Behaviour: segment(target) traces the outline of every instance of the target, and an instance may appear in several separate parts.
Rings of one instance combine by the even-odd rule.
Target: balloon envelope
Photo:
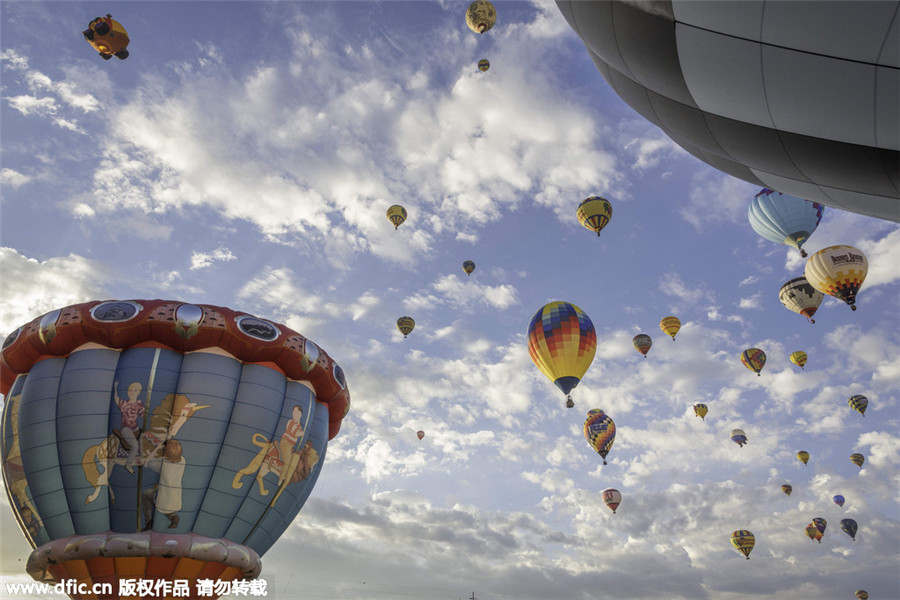
[[[612,215],[611,203],[605,198],[598,196],[591,196],[581,202],[577,209],[577,217],[580,223],[586,228],[593,231],[599,236],[601,231],[608,223]]]
[[[527,332],[529,355],[534,363],[567,397],[584,375],[593,360],[596,350],[596,333],[590,318],[578,307],[567,302],[556,301],[547,304],[537,311],[532,319]]]
[[[490,61],[486,59],[481,59],[478,63],[478,67],[480,71],[485,72],[489,70],[490,66]]]
[[[0,357],[0,390],[6,398],[2,419],[3,476],[13,510],[33,550],[25,569],[36,579],[112,582],[114,599],[120,577],[187,578],[193,591],[196,577],[226,580],[257,577],[262,556],[294,519],[310,494],[321,469],[328,440],[336,435],[350,404],[342,368],[312,342],[283,325],[223,307],[159,300],[85,302],[49,312],[7,336]]]
[[[816,229],[822,217],[824,205],[764,188],[751,200],[748,211],[748,217],[753,230],[767,240],[797,248],[803,257],[807,256],[806,252],[802,249],[802,245]]]
[[[421,430],[420,430],[418,431],[417,432],[417,436],[419,440],[422,440],[424,438],[425,434],[425,432]]]
[[[761,371],[764,367],[766,362],[766,356],[765,352],[757,348],[750,348],[742,351],[740,358],[743,365],[747,368],[755,372],[759,376]]]
[[[602,491],[602,497],[604,502],[612,511],[615,515],[617,507],[620,505],[622,498],[621,493],[616,489],[610,488]]]
[[[462,266],[467,275],[470,275],[475,269],[475,264],[472,260],[467,260],[463,262]]]
[[[736,443],[741,447],[749,441],[743,430],[739,429],[733,429],[730,435],[732,441]]]
[[[666,316],[660,322],[660,328],[665,334],[670,335],[673,341],[681,326],[681,322],[677,317],[671,316]]]
[[[852,310],[856,310],[856,296],[866,277],[868,268],[868,260],[863,252],[851,246],[842,245],[828,247],[818,251],[809,258],[805,267],[804,275],[811,285],[819,291],[837,298],[849,305]]]
[[[600,455],[603,460],[603,465],[607,464],[606,458],[615,440],[616,432],[616,428],[612,419],[602,409],[592,409],[587,414],[583,427],[584,436],[593,449]]]
[[[650,336],[645,334],[637,334],[633,339],[633,345],[636,350],[646,357],[652,345],[652,340]]]
[[[854,395],[849,398],[848,403],[851,408],[864,416],[868,403],[867,397],[860,395]]]
[[[396,230],[407,218],[407,211],[402,205],[392,205],[387,209],[386,214],[389,221],[394,225]]]
[[[699,403],[692,406],[696,416],[698,416],[705,421],[705,417],[708,413],[708,408],[705,404]]]
[[[850,455],[850,461],[854,464],[861,468],[865,461],[865,456],[860,453],[854,453]]]
[[[811,540],[816,541],[820,543],[823,536],[823,532],[819,531],[815,524],[811,522],[806,526],[805,531],[807,535]]]
[[[732,545],[748,559],[751,552],[755,544],[755,537],[749,530],[738,530],[733,532],[731,539]]]
[[[834,503],[841,507],[843,507],[843,506],[845,502],[845,498],[841,495],[834,495],[833,498]]]
[[[467,26],[473,31],[480,34],[484,33],[492,28],[496,22],[497,17],[497,13],[493,4],[486,0],[476,0],[469,5],[466,12],[465,18]]]
[[[816,312],[824,297],[823,293],[817,290],[809,283],[805,277],[798,277],[790,280],[783,284],[779,292],[779,299],[786,308],[801,315],[806,317],[812,323],[816,323],[812,318]]]
[[[797,457],[802,463],[806,465],[808,463],[810,456],[808,452],[804,451],[798,451],[797,453]]]
[[[405,339],[409,333],[411,333],[415,326],[415,322],[413,318],[408,316],[403,316],[398,319],[396,323],[398,329],[404,336]]]
[[[802,351],[796,351],[791,353],[790,357],[790,361],[794,364],[802,368],[804,367],[807,362],[808,356],[806,352]]]
[[[789,484],[782,484],[781,489],[786,495],[790,496],[790,495],[792,491],[792,486]]]

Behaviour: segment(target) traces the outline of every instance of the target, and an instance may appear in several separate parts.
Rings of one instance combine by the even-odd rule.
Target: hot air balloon
[[[790,361],[794,364],[802,368],[805,366],[808,357],[806,352],[802,351],[796,351],[791,353],[790,357]]]
[[[114,56],[121,60],[128,58],[129,54],[127,47],[130,41],[126,30],[119,22],[111,18],[110,13],[103,17],[97,17],[90,22],[88,28],[82,32],[85,39],[99,54],[105,61]]]
[[[804,275],[811,285],[819,291],[837,298],[849,305],[852,310],[856,310],[856,296],[866,277],[868,266],[867,258],[863,252],[851,246],[842,245],[828,247],[818,251],[809,258],[806,264]]]
[[[420,430],[418,431],[417,432],[417,436],[419,440],[422,440],[424,438],[425,434],[425,432],[421,430]]]
[[[603,460],[603,465],[607,464],[606,458],[615,440],[616,430],[613,420],[601,409],[593,409],[588,412],[583,428],[584,435],[591,447],[600,455]]]
[[[472,260],[467,260],[462,263],[462,267],[468,276],[469,275],[475,270],[475,264]]]
[[[755,537],[749,530],[738,530],[733,532],[731,539],[732,545],[749,560],[749,556],[755,544]]]
[[[580,223],[586,228],[596,233],[599,237],[601,231],[608,223],[612,215],[611,203],[605,198],[598,196],[591,196],[580,203],[577,209],[577,217]]]
[[[387,209],[386,214],[389,221],[395,226],[395,231],[407,218],[407,211],[402,205],[392,205]]]
[[[855,2],[747,2],[744,10],[722,10],[723,3],[670,0],[663,2],[557,0],[557,6],[612,89],[637,112],[658,127],[685,150],[719,170],[760,187],[772,188],[830,206],[893,221],[900,220],[897,166],[900,162],[900,94],[885,91],[881,84],[896,77],[897,57],[895,50],[897,0],[866,3],[863,12]],[[836,84],[846,87],[839,94],[829,91]],[[835,36],[821,35],[826,31],[841,32]]]
[[[865,455],[858,453],[854,453],[850,455],[850,461],[861,469],[865,461]]]
[[[813,316],[816,312],[824,297],[823,293],[817,290],[809,283],[805,277],[798,277],[790,280],[783,284],[779,292],[779,298],[783,305],[790,310],[806,317],[811,323],[815,323]]]
[[[764,188],[751,200],[748,211],[748,217],[753,230],[767,240],[797,248],[803,258],[808,254],[802,249],[802,245],[816,229],[821,220],[825,208],[822,204]]]
[[[766,360],[765,352],[757,348],[750,348],[742,351],[740,358],[743,365],[747,368],[755,372],[759,377],[761,371],[764,367]]]
[[[677,317],[671,316],[667,316],[660,321],[660,328],[665,334],[670,335],[673,341],[681,326],[681,322]]]
[[[699,403],[692,406],[696,416],[700,417],[703,420],[705,420],[705,417],[708,413],[708,408],[704,403]]]
[[[481,72],[485,72],[489,70],[490,66],[490,61],[486,59],[481,59],[478,63],[478,67]]]
[[[650,336],[645,334],[637,334],[633,339],[633,345],[636,350],[642,354],[645,358],[650,349],[652,345],[652,340]]]
[[[731,433],[731,440],[736,443],[741,447],[746,443],[748,443],[748,439],[743,430],[739,429],[733,429]]]
[[[396,323],[398,329],[404,336],[405,339],[409,333],[413,330],[415,326],[415,322],[413,318],[408,316],[403,316],[398,319]]]
[[[789,484],[783,484],[781,487],[782,492],[789,496],[791,495],[792,490],[792,486]]]
[[[806,526],[805,531],[807,535],[811,540],[816,541],[820,543],[823,536],[823,533],[819,531],[814,523],[811,522]]]
[[[496,10],[493,4],[486,0],[476,0],[470,4],[466,12],[465,20],[468,27],[476,33],[482,34],[491,29],[496,22],[497,14]]]
[[[530,323],[527,333],[529,354],[534,363],[567,397],[566,405],[570,408],[574,405],[571,396],[572,389],[577,385],[592,362],[596,349],[596,333],[590,318],[578,307],[567,302],[555,301],[547,304],[537,311]]]
[[[869,598],[869,594],[864,590],[857,590],[855,593],[855,597],[859,600],[868,600]]]
[[[833,496],[833,502],[839,506],[842,508],[845,502],[845,498],[841,495],[837,495]]]
[[[602,497],[604,502],[612,511],[615,515],[617,508],[621,502],[622,498],[621,493],[617,490],[613,488],[609,488],[602,492]]]
[[[806,451],[801,450],[797,452],[797,458],[805,465],[807,464],[810,457],[809,453]]]
[[[848,403],[851,408],[864,416],[868,403],[867,397],[860,395],[854,395],[849,398]]]
[[[259,576],[261,557],[293,521],[308,497],[321,470],[328,440],[336,436],[351,401],[342,369],[324,351],[289,327],[224,307],[164,300],[89,301],[49,312],[12,332],[4,341],[0,358],[0,391],[5,397],[2,421],[2,471],[12,510],[33,549],[25,570],[39,581],[75,580],[80,584],[111,583],[112,592],[98,598],[119,598],[120,578],[140,577],[152,580],[185,579],[193,592],[198,578],[228,581]]]

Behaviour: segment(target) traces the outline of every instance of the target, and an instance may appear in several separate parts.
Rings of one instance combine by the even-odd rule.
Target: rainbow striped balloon
[[[584,375],[592,362],[596,351],[596,333],[590,318],[579,307],[564,301],[555,301],[545,305],[534,315],[527,332],[529,353],[534,363],[567,397],[567,406],[573,406],[570,393]]]

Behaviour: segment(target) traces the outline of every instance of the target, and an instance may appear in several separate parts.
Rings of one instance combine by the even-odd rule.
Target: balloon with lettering
[[[755,545],[755,537],[753,533],[747,530],[738,530],[733,532],[731,539],[732,545],[749,560],[749,556]]]
[[[805,466],[808,462],[810,457],[810,454],[806,451],[801,450],[797,452],[797,457]]]
[[[395,226],[395,231],[407,218],[407,211],[402,205],[392,205],[387,209],[386,214],[389,221]]]
[[[633,339],[633,345],[636,350],[642,354],[645,358],[650,349],[652,345],[652,340],[650,336],[645,334],[637,334]]]
[[[591,319],[578,307],[567,302],[555,301],[545,305],[536,312],[529,325],[527,332],[529,354],[536,367],[566,395],[566,406],[570,408],[575,405],[570,394],[584,375],[593,360],[596,350],[596,333]]]
[[[779,299],[785,307],[794,312],[806,317],[810,323],[815,323],[813,317],[824,298],[824,294],[816,289],[809,283],[805,277],[798,277],[790,280],[783,284],[779,292]]]
[[[604,502],[612,511],[615,515],[617,507],[621,504],[622,496],[618,489],[610,488],[602,491],[602,497]]]
[[[841,495],[837,495],[833,496],[833,502],[839,506],[842,508],[845,502],[845,498]]]
[[[792,491],[792,486],[789,484],[783,484],[781,487],[782,492],[789,496],[791,495]]]
[[[754,231],[767,240],[797,248],[803,258],[808,254],[802,249],[802,245],[816,229],[820,222],[824,211],[824,205],[764,188],[751,200],[748,211],[749,222]]]
[[[868,263],[867,258],[861,250],[847,245],[837,245],[828,247],[818,251],[809,258],[806,264],[804,275],[811,285],[822,293],[830,295],[841,300],[850,306],[852,310],[856,310],[856,296],[866,277],[868,269]]]
[[[671,316],[666,316],[660,322],[660,328],[665,334],[670,335],[673,341],[681,326],[681,322],[677,317]]]
[[[462,263],[462,267],[464,271],[467,275],[471,275],[471,274],[475,269],[475,264],[472,260],[467,260]]]
[[[2,420],[2,474],[13,512],[32,549],[25,570],[38,581],[111,584],[112,593],[97,596],[106,599],[129,595],[119,582],[136,577],[157,581],[186,580],[192,593],[199,579],[228,581],[257,578],[261,569],[261,558],[296,517],[311,493],[322,467],[328,441],[337,435],[351,400],[342,368],[311,341],[286,326],[224,307],[158,299],[86,302],[51,311],[14,330],[4,341],[0,355],[0,391],[5,397]]]
[[[736,443],[741,447],[745,444],[748,443],[748,439],[743,430],[739,429],[733,429],[731,432],[731,440]]]
[[[764,367],[766,362],[766,355],[763,350],[756,348],[750,348],[742,351],[740,358],[743,365],[747,368],[755,372],[759,377],[761,371]]]
[[[495,25],[497,17],[497,12],[493,4],[486,0],[476,0],[468,6],[465,17],[466,24],[473,32],[481,34],[485,33]]]
[[[808,356],[806,352],[802,351],[793,351],[790,356],[790,361],[794,364],[798,366],[802,369],[807,362]]]
[[[860,453],[854,453],[850,455],[850,461],[861,469],[865,461],[865,456]]]
[[[612,215],[611,203],[605,198],[598,196],[591,196],[581,202],[576,211],[579,222],[586,228],[596,233],[599,237],[601,231],[608,223]]]
[[[708,406],[702,403],[699,403],[692,406],[696,416],[700,417],[703,420],[705,420],[705,417],[708,413]]]
[[[584,436],[593,449],[600,455],[603,460],[603,465],[607,464],[606,458],[615,440],[616,432],[616,428],[612,419],[602,409],[593,409],[588,412],[583,427]]]
[[[398,319],[396,323],[398,330],[402,333],[405,339],[411,331],[412,332],[415,326],[415,322],[413,318],[408,316],[403,316]]]
[[[848,403],[851,408],[859,413],[864,416],[868,405],[868,400],[865,396],[859,395],[854,395],[849,398]]]

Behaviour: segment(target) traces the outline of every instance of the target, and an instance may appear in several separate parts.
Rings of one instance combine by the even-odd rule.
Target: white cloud
[[[220,246],[214,250],[206,253],[194,251],[191,257],[191,264],[190,269],[194,270],[207,268],[211,266],[216,262],[227,262],[236,260],[236,257],[228,247]]]
[[[0,184],[14,188],[18,188],[32,180],[30,176],[9,168],[2,168],[0,171]]]

